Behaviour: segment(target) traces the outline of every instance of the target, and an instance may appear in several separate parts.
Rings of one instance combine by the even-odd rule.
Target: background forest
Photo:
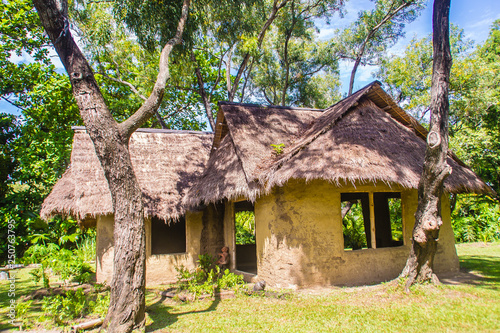
[[[193,2],[183,44],[171,55],[169,79],[161,107],[146,126],[158,128],[212,130],[219,100],[304,107],[325,108],[344,97],[340,90],[340,62],[348,59],[353,63],[350,84],[352,90],[358,66],[377,65],[379,69],[374,78],[384,83],[384,87],[402,107],[424,124],[428,121],[432,64],[431,36],[412,40],[401,55],[388,55],[387,50],[404,36],[405,25],[416,19],[428,1],[374,0],[375,8],[359,12],[357,20],[334,32],[333,38],[319,39],[319,23],[342,19],[344,0],[222,1],[215,6],[207,0]],[[67,75],[54,65],[48,39],[40,26],[37,14],[28,0],[0,2],[0,97],[20,110],[21,116],[0,113],[0,265],[6,262],[7,224],[13,220],[16,232],[16,253],[19,259],[29,249],[26,258],[44,257],[43,248],[53,243],[52,251],[76,251],[87,245],[94,235],[92,230],[82,231],[75,220],[56,217],[47,223],[39,218],[40,204],[68,166],[73,134],[71,126],[82,124]],[[156,1],[98,2],[75,0],[70,3],[70,28],[90,61],[107,103],[115,119],[125,119],[141,104],[154,84],[160,47],[167,40],[171,22],[162,18],[175,16],[181,7],[161,5]],[[467,39],[460,27],[454,26],[451,33],[453,60],[450,87],[450,148],[498,193],[500,187],[500,20],[491,26],[488,39],[479,45]],[[484,196],[460,195],[452,197],[453,221],[456,240],[460,242],[500,240],[498,199]],[[16,55],[29,54],[33,61],[17,63],[14,59]]]

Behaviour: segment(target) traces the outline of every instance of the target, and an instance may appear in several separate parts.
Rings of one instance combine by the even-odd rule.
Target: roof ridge
[[[300,111],[315,111],[322,112],[326,110],[326,109],[309,108],[303,107],[282,106],[278,105],[266,105],[255,103],[244,103],[225,101],[219,101],[218,104],[221,105],[232,105],[237,106],[254,107],[265,108],[282,109]]]
[[[184,130],[168,129],[146,128],[139,128],[133,133],[137,132],[144,133],[154,133],[175,134],[198,134],[209,135],[213,135],[213,132],[206,131]],[[70,128],[74,131],[86,131],[86,127],[84,126],[73,126]]]

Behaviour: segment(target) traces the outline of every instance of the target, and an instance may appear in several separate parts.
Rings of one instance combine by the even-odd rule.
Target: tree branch
[[[349,87],[348,96],[352,95],[353,88],[355,75],[362,58],[365,51],[366,46],[368,42],[377,31],[386,23],[390,20],[400,11],[414,3],[415,0],[410,0],[412,1],[405,2],[397,8],[391,12],[392,6],[381,21],[376,25],[372,28],[370,30],[363,42],[359,51],[356,56],[355,63],[352,70],[350,80]]]
[[[169,56],[174,46],[180,44],[182,41],[182,36],[189,12],[190,0],[184,0],[182,8],[182,13],[178,23],[177,30],[175,36],[167,42],[161,53],[159,67],[159,72],[152,93],[142,106],[130,117],[119,125],[120,131],[128,137],[148,119],[159,107],[163,97],[166,83],[170,76],[169,71]]]
[[[284,0],[278,5],[276,0],[274,0],[273,7],[271,13],[265,23],[258,35],[257,44],[259,48],[260,48],[264,39],[267,30],[277,16],[279,10],[285,6],[289,0]],[[244,71],[246,67],[250,57],[250,53],[246,53],[242,62],[235,77],[231,90],[227,90],[229,91],[228,97],[229,101],[233,101],[235,95],[238,88],[239,82]]]
[[[10,100],[3,96],[0,96],[1,98],[15,107],[24,111],[27,112],[27,110],[19,105],[18,105],[14,102],[10,101]]]
[[[103,73],[96,73],[108,79],[125,85],[129,87],[134,94],[135,94],[145,101],[147,100],[147,98],[137,90],[135,86],[129,82],[125,81],[124,80],[111,77]],[[155,113],[155,116],[159,123],[163,130],[164,129],[168,129],[168,127],[161,116],[158,111],[158,109],[156,109],[154,113]],[[118,68],[117,70],[118,74],[120,75]]]
[[[194,52],[191,49],[191,53],[190,56],[191,60],[195,65],[195,72],[197,79],[199,90],[200,95],[202,99],[205,108],[205,112],[212,130],[213,132],[215,129],[215,123],[213,118],[212,111],[209,98],[206,93],[204,86],[204,81],[202,76],[200,67],[196,59]]]

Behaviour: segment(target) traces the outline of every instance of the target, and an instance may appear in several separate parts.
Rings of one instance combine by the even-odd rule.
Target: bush
[[[236,244],[240,245],[247,244],[255,244],[255,215],[253,211],[243,211],[235,213],[235,230]]]
[[[214,265],[215,259],[209,255],[200,255],[198,262],[199,263],[198,267],[191,271],[183,266],[176,267],[176,271],[178,272],[177,281],[177,288],[181,291],[185,290],[192,293],[197,297],[203,294],[208,294],[213,296],[216,291],[222,289],[229,289],[244,283],[242,276],[232,273],[227,269],[222,273],[219,267]]]
[[[96,292],[85,295],[82,288],[79,288],[75,291],[70,290],[64,295],[60,295],[44,298],[42,305],[42,309],[47,317],[51,319],[58,325],[67,325],[70,320],[84,317],[89,314],[94,313],[100,316],[102,316],[106,314],[109,304],[109,294],[102,295]]]
[[[78,255],[77,250],[62,249],[56,244],[50,243],[46,245],[40,244],[32,245],[25,253],[23,260],[25,264],[35,263],[41,265],[30,273],[36,283],[42,280],[44,288],[50,288],[47,270],[49,269],[63,280],[68,281],[74,281],[80,283],[87,283],[91,281],[93,268],[89,263],[84,261],[82,257]]]

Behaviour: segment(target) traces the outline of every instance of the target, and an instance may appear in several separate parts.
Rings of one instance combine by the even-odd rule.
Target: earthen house
[[[151,130],[140,130],[132,136],[130,147],[133,164],[143,191],[146,208],[147,256],[147,284],[175,281],[175,266],[182,265],[193,269],[199,254],[207,253],[215,255],[223,245],[229,247],[231,270],[262,280],[271,286],[292,288],[315,285],[356,285],[384,281],[396,277],[402,269],[408,255],[417,202],[417,189],[423,163],[427,130],[401,109],[381,87],[380,82],[374,82],[325,110],[305,109],[220,102],[215,133]],[[113,225],[111,199],[102,170],[96,157],[90,139],[83,129],[76,129],[71,165],[44,203],[41,215],[47,217],[56,214],[73,215],[85,224],[97,226],[97,281],[110,280],[112,271]],[[451,152],[448,161],[454,172],[446,179],[442,207],[443,221],[435,264],[437,274],[459,270],[451,226],[448,194],[465,192],[491,193],[491,189]],[[255,245],[236,245],[234,216],[238,211],[253,211],[255,215]],[[349,226],[345,217],[353,206],[358,207],[363,243],[356,244],[348,233]]]

